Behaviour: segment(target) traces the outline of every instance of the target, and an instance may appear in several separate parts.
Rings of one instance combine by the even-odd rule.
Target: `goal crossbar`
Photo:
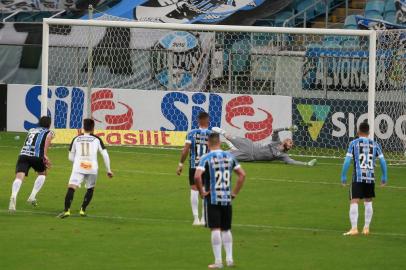
[[[60,19],[52,18],[45,18],[43,22],[46,25],[60,25],[83,26],[108,27],[120,27],[137,28],[160,29],[174,30],[195,31],[211,31],[218,32],[222,31],[233,32],[273,33],[288,34],[315,34],[326,35],[331,34],[353,36],[370,36],[375,30],[361,30],[339,29],[311,28],[300,28],[278,27],[245,26],[225,25],[194,24],[161,23],[129,21],[117,21],[95,20]]]

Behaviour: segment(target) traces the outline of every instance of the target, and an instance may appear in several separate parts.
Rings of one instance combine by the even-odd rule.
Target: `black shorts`
[[[196,169],[194,168],[189,168],[189,182],[190,186],[195,185],[194,177]]]
[[[375,196],[375,183],[356,182],[352,182],[350,189],[350,200],[353,199],[359,199],[374,198]]]
[[[16,167],[16,173],[20,173],[21,172],[25,173],[25,176],[28,176],[28,171],[29,173],[30,168],[32,168],[37,172],[43,172],[47,169],[42,158],[22,155],[20,155],[17,162]]]
[[[214,228],[219,228],[224,231],[230,230],[231,229],[232,219],[232,206],[230,205],[225,206],[219,205],[213,205],[207,200],[210,200],[206,198],[205,201],[206,227],[213,229]]]

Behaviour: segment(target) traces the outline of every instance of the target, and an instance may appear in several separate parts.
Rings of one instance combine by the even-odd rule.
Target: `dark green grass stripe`
[[[232,224],[236,227],[249,228],[264,229],[279,230],[298,231],[313,232],[321,232],[337,234],[342,234],[344,231],[331,229],[315,228],[300,227],[286,226],[270,225],[260,224]],[[175,223],[190,224],[190,220],[172,219],[153,218],[135,217],[114,216],[100,215],[89,215],[85,218],[90,219],[120,220],[131,222],[144,222],[163,223],[161,222],[170,223]],[[54,216],[56,219],[57,212],[45,211],[37,211],[19,210],[19,211],[9,216],[26,214],[48,216]],[[406,237],[406,233],[375,232],[371,235],[383,236]],[[8,213],[8,210],[0,210],[0,213]],[[79,215],[73,215],[69,218],[79,218]]]

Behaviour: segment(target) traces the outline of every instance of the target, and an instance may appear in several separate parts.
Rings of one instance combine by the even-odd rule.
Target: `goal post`
[[[376,127],[376,82],[382,68],[376,69],[380,56],[379,47],[380,32],[372,30],[358,30],[207,25],[94,20],[44,19],[43,29],[42,82],[41,112],[43,116],[49,112],[56,117],[56,129],[78,129],[87,108],[101,130],[131,130],[135,132],[148,131],[153,141],[159,132],[175,133],[173,142],[182,143],[185,132],[196,126],[196,117],[199,111],[206,110],[212,115],[212,126],[219,125],[233,134],[261,142],[270,141],[272,129],[290,125],[298,125],[299,129],[296,133],[281,133],[282,138],[292,136],[297,146],[294,153],[303,155],[341,157],[350,140],[356,136],[356,125],[367,118],[372,130],[377,130],[381,126]],[[394,139],[399,145],[390,149],[393,159],[403,159],[403,140]],[[140,133],[137,138],[124,144],[141,144]],[[384,146],[385,139],[377,138]],[[89,64],[93,67],[89,78]],[[109,113],[115,109],[115,115]],[[90,91],[79,91],[86,88]]]
[[[369,67],[368,96],[368,122],[370,126],[371,133],[369,138],[374,139],[375,129],[375,105],[376,83],[376,50],[377,36],[374,30],[370,30],[369,37]]]

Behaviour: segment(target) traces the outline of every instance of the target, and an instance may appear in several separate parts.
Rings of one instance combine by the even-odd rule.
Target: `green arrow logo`
[[[319,135],[324,125],[326,119],[330,111],[330,106],[326,105],[315,105],[301,104],[297,104],[297,108],[302,118],[303,122],[307,124],[307,128],[310,135],[313,141],[317,141]]]

